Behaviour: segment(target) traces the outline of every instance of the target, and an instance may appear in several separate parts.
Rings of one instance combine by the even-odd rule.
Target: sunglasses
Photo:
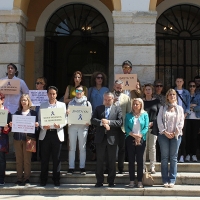
[[[163,87],[163,85],[156,85],[156,87]]]
[[[190,89],[191,88],[193,87],[194,88],[197,86],[195,85],[189,85]]]
[[[103,77],[101,77],[97,76],[96,79],[103,79]]]
[[[36,82],[36,85],[43,84],[42,82]]]
[[[84,90],[80,90],[76,89],[76,93],[82,93],[83,91]]]

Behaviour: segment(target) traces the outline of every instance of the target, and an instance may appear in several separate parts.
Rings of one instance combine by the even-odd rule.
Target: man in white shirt
[[[11,114],[14,114],[17,110],[19,106],[19,100],[22,94],[29,94],[29,90],[25,82],[21,79],[17,77],[18,75],[17,66],[12,63],[11,63],[7,65],[7,76],[1,79],[11,79],[20,80],[20,93],[18,94],[5,94],[4,106],[9,110]]]
[[[7,76],[1,79],[11,79],[20,80],[20,93],[18,94],[5,94],[4,106],[9,110],[11,114],[14,114],[18,109],[19,105],[19,101],[22,94],[29,94],[29,90],[25,82],[21,79],[17,77],[18,75],[17,66],[12,63],[11,63],[7,65],[7,72],[6,74]],[[13,145],[13,133],[10,133],[9,136],[10,152],[11,154],[14,150]]]
[[[123,73],[126,74],[131,74],[132,68],[132,63],[128,60],[127,60],[123,62],[122,65]],[[130,97],[131,97],[130,92],[130,90],[124,90],[124,92],[123,93],[129,96]]]
[[[50,156],[52,156],[53,168],[53,177],[52,177],[55,186],[60,186],[60,173],[61,167],[60,154],[62,146],[62,142],[64,141],[64,132],[63,128],[66,124],[67,122],[65,119],[65,124],[57,124],[55,121],[54,125],[42,126],[41,123],[41,115],[40,113],[41,109],[56,108],[62,108],[64,113],[66,113],[66,107],[65,103],[57,101],[57,99],[58,89],[54,86],[49,86],[47,90],[47,94],[50,101],[44,102],[40,105],[39,117],[38,115],[39,123],[41,128],[40,132],[39,139],[41,142],[41,172],[40,177],[41,181],[40,184],[41,186],[45,186],[47,182],[48,177],[49,163]]]

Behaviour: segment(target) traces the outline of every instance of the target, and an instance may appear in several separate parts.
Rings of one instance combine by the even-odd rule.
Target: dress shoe
[[[46,181],[41,181],[40,184],[40,186],[46,186]]]
[[[115,184],[114,183],[110,183],[109,182],[108,187],[115,187]]]
[[[95,187],[102,187],[104,185],[101,183],[97,183],[96,182]]]
[[[60,181],[59,180],[55,180],[54,183],[55,186],[60,186]]]
[[[119,170],[118,173],[119,174],[123,174],[124,173],[123,170]]]
[[[108,174],[108,169],[106,169],[105,171],[104,169],[104,174]]]

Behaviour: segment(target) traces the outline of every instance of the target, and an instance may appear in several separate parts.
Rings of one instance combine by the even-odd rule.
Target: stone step
[[[61,171],[60,182],[63,184],[94,184],[96,183],[96,179],[95,175],[93,171],[87,171],[87,175],[81,175],[80,172],[76,172],[72,175],[67,174],[66,171]],[[181,185],[200,185],[200,174],[198,173],[182,173],[182,172],[177,174],[177,179],[176,184]],[[126,173],[122,174],[116,174],[115,184],[128,184],[129,182],[129,175],[127,171]],[[16,171],[6,171],[6,175],[5,180],[6,183],[14,183],[16,180],[17,175]],[[32,183],[39,183],[40,181],[40,172],[36,171],[32,171],[30,179],[31,184]],[[154,185],[162,185],[161,174],[160,172],[156,172],[158,173],[152,175],[154,179]],[[53,183],[52,178],[52,172],[50,172],[49,175],[48,183]],[[104,182],[105,184],[107,181],[107,175],[105,175]]]
[[[55,187],[52,183],[44,187],[40,187],[39,185],[32,185],[28,187],[22,186],[13,186],[13,184],[7,184],[0,189],[0,195],[52,195],[56,196],[61,195],[77,195],[81,196],[84,195],[95,196],[123,196],[163,196],[161,197],[168,196],[180,196],[189,198],[190,197],[196,197],[200,196],[200,186],[194,185],[190,186],[186,185],[175,185],[174,188],[165,188],[161,185],[149,187],[139,188],[130,188],[125,184],[118,184],[113,188],[109,188],[106,183],[103,187],[97,188],[94,187],[94,184],[63,184],[59,187]]]
[[[178,163],[178,172],[191,172],[195,173],[196,172],[200,172],[200,163]],[[16,170],[16,162],[14,161],[7,161],[6,170],[9,171],[11,170],[12,171]],[[96,162],[86,162],[86,170],[91,171],[95,171],[96,166]],[[32,171],[40,171],[40,163],[38,160],[37,162],[33,162],[31,163],[31,167]],[[67,171],[68,169],[68,162],[65,161],[61,163],[62,165],[62,171]],[[161,168],[161,164],[160,163],[156,163],[155,166],[156,171],[159,172]],[[125,162],[124,165],[124,171],[128,172],[128,162]],[[52,169],[52,162],[50,162],[49,167],[49,169]],[[76,164],[76,169],[79,169],[79,166],[77,161]],[[149,169],[149,162],[146,163],[146,164]],[[117,161],[116,164],[116,169],[118,172],[117,165]]]

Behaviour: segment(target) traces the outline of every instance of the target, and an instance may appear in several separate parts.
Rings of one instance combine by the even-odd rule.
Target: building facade
[[[175,76],[183,76],[187,81],[199,74],[199,50],[200,52],[199,16],[200,0],[175,0],[91,0],[7,0],[3,3],[0,3],[0,71],[1,77],[5,76],[7,64],[11,62],[16,64],[19,70],[19,76],[24,79],[30,89],[34,89],[35,85],[35,78],[42,76],[47,77],[49,84],[57,86],[62,94],[63,94],[68,83],[74,71],[79,70],[83,72],[85,76],[87,85],[89,85],[89,79],[91,74],[95,71],[99,70],[105,72],[109,79],[109,86],[111,87],[113,83],[115,73],[122,73],[121,65],[124,60],[130,60],[133,65],[132,73],[136,73],[142,83],[151,83],[157,78],[164,80],[166,88],[172,87]]]

